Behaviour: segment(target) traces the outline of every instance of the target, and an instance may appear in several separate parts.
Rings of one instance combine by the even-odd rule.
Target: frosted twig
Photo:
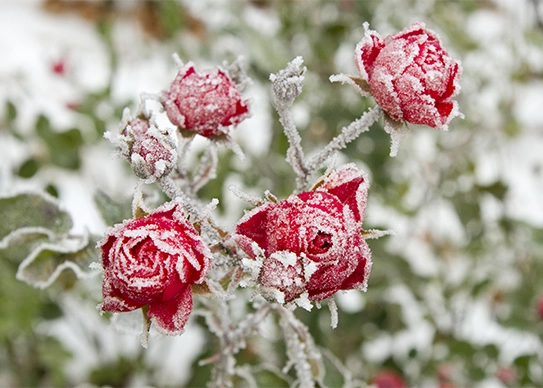
[[[250,314],[243,320],[236,325],[232,321],[228,310],[228,306],[225,300],[211,300],[203,298],[202,302],[208,309],[200,312],[204,317],[209,328],[218,338],[220,343],[220,353],[205,360],[200,361],[201,365],[214,362],[215,366],[213,373],[213,387],[225,387],[232,386],[232,376],[239,375],[240,370],[243,370],[243,377],[247,379],[250,370],[236,367],[236,361],[234,356],[242,349],[245,348],[247,339],[265,318],[272,308],[269,304],[262,304],[255,313]]]
[[[341,133],[331,140],[329,144],[311,158],[307,165],[307,173],[308,177],[314,172],[322,166],[324,162],[338,151],[346,147],[346,145],[357,138],[361,133],[368,131],[371,125],[378,119],[382,112],[381,108],[379,106],[375,106],[363,114],[361,117],[342,129]]]
[[[244,192],[236,186],[235,185],[232,185],[228,186],[229,191],[237,197],[255,206],[260,206],[264,204],[265,202],[262,198],[255,196],[252,195]]]
[[[335,367],[341,374],[344,380],[343,388],[350,388],[355,386],[353,379],[352,374],[349,370],[329,349],[322,347],[320,347],[321,354],[327,358]]]
[[[172,199],[178,200],[185,209],[189,215],[195,219],[201,219],[199,212],[193,204],[192,204],[190,199],[180,188],[176,186],[173,180],[169,176],[156,181],[164,193]]]
[[[298,385],[302,387],[313,387],[318,385],[322,385],[323,373],[322,357],[320,352],[317,348],[306,326],[299,321],[294,315],[292,311],[286,309],[278,305],[276,309],[280,316],[279,322],[285,338],[289,362],[286,367],[294,366],[298,380]],[[311,361],[317,365],[317,376],[314,375]]]
[[[279,116],[279,120],[284,129],[285,134],[289,143],[289,147],[287,151],[287,160],[291,165],[297,175],[297,189],[301,190],[307,180],[306,164],[304,154],[301,145],[301,138],[294,122],[292,114],[289,109],[292,105],[295,99],[301,92],[306,68],[301,66],[303,62],[302,57],[297,57],[289,63],[286,68],[275,74],[270,74],[270,81],[272,82],[273,98],[273,102]]]
[[[330,311],[331,317],[331,326],[334,330],[337,327],[338,323],[338,310],[337,305],[334,298],[330,297],[328,300],[328,306]]]
[[[211,141],[200,161],[200,165],[198,170],[190,186],[193,193],[195,193],[202,187],[210,180],[216,177],[216,167],[218,162],[217,151],[216,147]]]
[[[178,177],[182,180],[186,180],[188,175],[187,170],[186,161],[186,157],[188,154],[190,147],[192,143],[193,137],[188,138],[180,137],[180,144],[178,152],[178,156],[177,171]]]

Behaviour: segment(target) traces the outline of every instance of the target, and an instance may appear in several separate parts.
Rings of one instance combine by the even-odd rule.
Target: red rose
[[[102,290],[104,301],[100,308],[104,311],[115,312],[128,312],[148,305],[148,316],[161,332],[172,335],[181,334],[192,309],[191,285],[203,281],[210,267],[211,253],[192,225],[187,221],[179,204],[171,201],[144,217],[125,221],[109,229],[104,238],[98,245],[102,251],[102,261],[104,272]]]
[[[543,294],[539,299],[537,303],[537,311],[539,319],[543,321]]]
[[[177,159],[177,155],[175,138],[153,126],[146,120],[136,118],[129,121],[127,125],[123,130],[122,134],[128,137],[129,151],[128,157],[136,175],[140,178],[153,180],[168,175],[176,165]]]
[[[371,266],[371,254],[368,246],[361,236],[361,229],[367,196],[368,185],[366,176],[352,164],[344,166],[324,179],[323,183],[314,191],[293,195],[277,203],[267,203],[249,212],[241,219],[236,228],[235,239],[241,249],[254,259],[263,253],[264,259],[259,276],[259,284],[265,293],[269,293],[281,302],[291,302],[306,291],[311,302],[327,298],[339,290],[365,289]]]
[[[457,102],[451,99],[461,90],[458,82],[461,72],[460,62],[451,58],[443,48],[436,33],[425,28],[424,23],[417,22],[400,32],[382,39],[378,33],[367,29],[364,38],[356,45],[355,56],[356,64],[362,77],[368,84],[375,101],[395,120],[405,120],[414,124],[423,124],[435,128],[445,130],[451,119],[459,115]]]
[[[162,93],[160,99],[164,106],[168,117],[173,124],[183,129],[191,131],[206,137],[212,137],[226,134],[230,127],[237,125],[249,115],[248,102],[242,98],[237,86],[223,70],[217,68],[209,71],[198,73],[190,62],[180,69],[169,90]]]

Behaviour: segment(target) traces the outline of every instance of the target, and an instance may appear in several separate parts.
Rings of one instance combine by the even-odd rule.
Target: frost
[[[399,149],[400,143],[405,137],[407,133],[407,127],[403,121],[399,121],[395,120],[386,113],[383,115],[384,119],[384,129],[391,137],[391,143],[390,156],[395,157]]]
[[[230,185],[229,187],[228,185],[228,190],[234,194],[237,197],[255,206],[259,206],[264,205],[265,201],[259,197],[251,195],[243,191],[236,186],[234,185]]]
[[[328,306],[330,311],[331,317],[331,321],[330,325],[333,329],[337,328],[338,322],[338,309],[334,298],[330,297],[328,300]]]
[[[331,75],[329,78],[330,82],[334,83],[335,82],[339,82],[343,84],[347,84],[351,86],[359,93],[363,96],[371,96],[371,92],[369,86],[367,82],[364,78],[352,75],[346,75],[341,73],[339,74]]]
[[[51,242],[44,242],[36,246],[33,250],[20,264],[16,275],[17,279],[21,280],[38,288],[45,288],[51,285],[65,269],[71,269],[78,278],[88,278],[96,275],[97,273],[89,269],[90,264],[96,261],[97,257],[97,253],[95,249],[96,241],[83,234],[83,236],[73,237],[69,236],[59,241]]]

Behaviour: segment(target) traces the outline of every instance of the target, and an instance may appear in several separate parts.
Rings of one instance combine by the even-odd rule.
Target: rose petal
[[[329,193],[334,195],[344,204],[350,208],[354,215],[356,222],[361,222],[365,212],[369,185],[367,177],[365,173],[357,168],[355,164],[351,163],[342,166],[333,172],[330,176],[326,177],[324,182],[320,189],[326,190]]]
[[[365,25],[366,31],[363,38],[356,47],[355,52],[355,59],[356,65],[363,79],[367,81],[371,75],[373,68],[373,64],[384,44],[382,39],[379,34],[375,31],[367,29],[367,25]]]
[[[246,213],[236,226],[236,234],[243,237],[238,239],[235,235],[235,240],[243,251],[253,258],[255,257],[251,246],[254,241],[264,251],[268,251],[268,244],[267,240],[269,232],[267,229],[267,219],[269,210],[275,205],[271,203],[267,203]]]
[[[176,297],[160,303],[149,304],[148,315],[159,331],[167,335],[181,335],[184,331],[185,326],[191,313],[193,304],[190,286],[187,285],[185,289],[178,293]]]

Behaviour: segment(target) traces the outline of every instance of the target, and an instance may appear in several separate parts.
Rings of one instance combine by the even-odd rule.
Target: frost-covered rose
[[[202,283],[209,269],[211,253],[192,225],[187,221],[179,204],[171,201],[144,217],[125,221],[109,229],[104,238],[98,245],[101,249],[104,274],[102,289],[104,301],[100,310],[112,312],[128,312],[148,305],[147,313],[151,320],[162,333],[173,335],[182,334],[192,308],[191,284]]]
[[[365,289],[371,266],[371,253],[361,234],[362,221],[366,204],[368,185],[366,176],[352,164],[344,166],[324,179],[321,185],[314,190],[291,196],[277,203],[270,202],[256,208],[246,214],[237,225],[234,237],[239,247],[255,260],[263,254],[264,258],[258,279],[261,289],[273,299],[286,303],[294,300],[306,292],[310,301],[317,301],[327,298],[339,290]]]
[[[228,133],[230,128],[237,125],[249,115],[248,103],[242,96],[237,86],[230,78],[226,72],[218,68],[202,72],[197,72],[193,64],[189,62],[180,69],[169,90],[162,93],[160,99],[165,108],[168,117],[172,123],[183,129],[194,132],[206,137],[213,137]]]
[[[177,145],[175,135],[165,130],[160,130],[146,120],[140,118],[136,118],[129,121],[123,130],[122,135],[126,144],[125,156],[130,162],[136,175],[140,178],[153,181],[169,174],[177,164]]]
[[[424,23],[416,22],[409,27],[383,39],[378,33],[367,28],[364,37],[355,48],[355,61],[362,78],[366,81],[376,102],[395,120],[404,120],[414,124],[423,124],[438,129],[445,129],[452,118],[459,115],[457,102],[451,99],[461,90],[458,82],[461,72],[460,62],[450,57],[444,49],[436,33],[426,28]]]
[[[539,297],[537,304],[537,310],[538,316],[541,321],[543,321],[543,295]]]

